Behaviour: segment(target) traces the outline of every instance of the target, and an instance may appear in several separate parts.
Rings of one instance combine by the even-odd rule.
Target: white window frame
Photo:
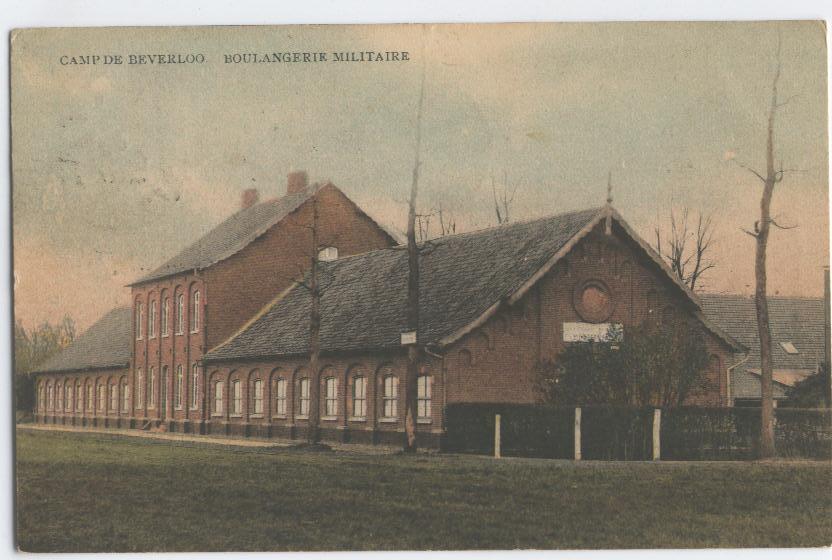
[[[191,311],[191,333],[195,333],[199,332],[200,324],[199,325],[200,317],[200,312],[199,308],[200,302],[200,290],[196,290],[192,292]]]
[[[56,394],[56,405],[55,410],[59,411],[63,411],[64,407],[64,390],[62,384],[58,384]]]
[[[195,363],[192,367],[192,381],[191,404],[191,409],[194,410],[198,409],[199,401],[198,395],[199,383],[199,366]]]
[[[64,405],[65,411],[72,411],[74,404],[74,398],[73,385],[70,383],[65,386],[64,392],[65,400]]]
[[[185,309],[184,294],[180,293],[176,299],[176,330],[175,334],[180,335],[184,334],[185,328]]]
[[[138,302],[136,312],[136,328],[137,332],[136,339],[141,341],[143,338],[144,308],[143,303]]]
[[[161,324],[160,329],[162,337],[168,337],[169,335],[170,323],[169,319],[170,311],[169,306],[170,298],[166,297],[161,300]]]
[[[156,338],[156,331],[155,327],[157,311],[156,304],[155,300],[149,303],[148,312],[148,326],[147,330],[149,339],[153,339]]]
[[[97,391],[98,401],[98,410],[103,413],[106,409],[106,383],[99,383]]]
[[[432,376],[428,375],[422,375],[417,377],[417,420],[430,421],[432,414],[431,415],[432,397]]]
[[[286,392],[286,380],[281,377],[276,379],[275,384],[275,407],[274,416],[281,417],[285,417],[287,413],[286,408],[287,397]]]
[[[83,398],[84,394],[83,391],[83,387],[81,384],[77,384],[75,388],[75,412],[83,412],[84,409],[83,404]]]
[[[119,401],[118,388],[119,390],[118,382],[117,382],[110,385],[109,406],[110,406],[109,411],[112,412],[117,412],[118,410]]]
[[[398,377],[394,375],[385,375],[382,381],[382,421],[393,421],[398,420]]]
[[[93,383],[87,383],[87,410],[94,410],[95,391]]]
[[[309,394],[310,384],[310,380],[307,376],[306,378],[301,378],[299,383],[298,400],[298,416],[296,417],[303,419],[308,418],[310,399]]]
[[[224,381],[219,380],[214,382],[213,389],[213,397],[212,416],[223,416],[224,400]]]
[[[336,419],[338,412],[338,401],[337,378],[333,377],[327,377],[324,381],[325,390],[324,409],[324,414],[323,419]]]
[[[140,410],[143,406],[143,387],[144,383],[143,372],[141,368],[138,368],[136,372],[136,389],[135,408]]]
[[[242,397],[242,385],[240,380],[236,379],[231,382],[230,393],[232,407],[231,412],[231,417],[241,417],[243,408]]]
[[[121,385],[121,389],[122,395],[121,394],[122,408],[122,412],[129,412],[130,408],[129,406],[130,392],[130,388],[128,382],[124,381]]]
[[[353,377],[352,404],[352,419],[366,419],[366,413],[367,379],[364,375]]]
[[[54,386],[48,383],[47,388],[47,402],[46,404],[47,410],[54,410]]]
[[[148,404],[148,409],[155,409],[156,401],[155,391],[156,381],[156,373],[155,368],[151,366],[148,373],[148,394],[147,398]]]
[[[182,409],[183,400],[184,378],[183,366],[180,364],[177,365],[176,374],[175,397],[175,409]]]
[[[262,379],[258,378],[253,381],[253,415],[262,416],[263,412],[263,384]]]

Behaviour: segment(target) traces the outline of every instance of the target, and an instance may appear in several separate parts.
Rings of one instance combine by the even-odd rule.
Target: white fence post
[[[581,408],[575,408],[574,436],[574,460],[577,461],[581,460]]]
[[[660,436],[661,430],[661,409],[658,408],[654,409],[653,422],[653,431],[652,435],[653,445],[653,450],[652,455],[653,460],[660,460],[661,456],[661,440]]]
[[[501,417],[498,413],[495,417],[495,424],[494,447],[494,454],[495,458],[501,458]]]

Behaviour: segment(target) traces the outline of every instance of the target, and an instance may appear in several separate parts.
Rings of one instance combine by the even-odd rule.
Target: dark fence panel
[[[654,408],[610,407],[591,406],[593,407],[582,407],[581,434],[582,458],[590,460],[648,460],[652,458],[652,431]]]
[[[756,455],[759,443],[760,409],[740,407],[727,408],[679,407],[662,409],[661,422],[661,458],[672,460],[744,460],[753,459]]]
[[[832,412],[828,409],[806,409],[776,408],[775,413],[775,448],[777,455],[781,457],[799,458],[832,459]]]
[[[446,424],[447,432],[441,449],[451,452],[494,454],[494,438],[495,416],[501,414],[501,455],[506,456],[557,458],[572,458],[574,450],[574,409],[528,404],[457,403],[446,406]]]

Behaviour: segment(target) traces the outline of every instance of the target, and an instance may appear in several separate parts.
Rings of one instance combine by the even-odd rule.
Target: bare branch
[[[744,169],[750,172],[758,178],[761,182],[765,183],[766,181],[765,177],[757,171],[750,167],[736,160],[732,160],[735,164]]]

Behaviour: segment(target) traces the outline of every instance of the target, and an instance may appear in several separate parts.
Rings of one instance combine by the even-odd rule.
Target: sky
[[[25,30],[12,38],[12,144],[15,317],[29,326],[71,315],[83,330],[112,307],[129,303],[129,283],[161,263],[238,209],[242,190],[255,187],[264,199],[284,194],[287,172],[304,168],[313,180],[332,180],[374,218],[395,230],[404,230],[414,154],[418,91],[424,70],[425,82],[419,203],[424,212],[441,204],[463,231],[495,225],[491,180],[516,188],[511,219],[524,219],[603,204],[611,172],[615,207],[646,240],[653,241],[656,224],[666,227],[670,210],[685,207],[712,217],[716,228],[712,257],[717,266],[703,278],[704,290],[750,294],[753,290],[754,242],[741,228],[751,228],[759,212],[760,182],[742,166],[764,169],[766,121],[778,34],[782,41],[780,96],[789,102],[777,112],[776,154],[790,172],[776,190],[772,208],[779,223],[797,228],[773,231],[769,247],[769,292],[775,295],[822,296],[822,266],[828,262],[828,170],[825,30],[821,22],[786,23],[527,24],[69,29]],[[143,53],[202,54],[204,64],[61,65],[62,57]],[[225,54],[326,51],[330,60],[319,63],[225,63]],[[331,62],[333,52],[408,51],[407,62]]]

